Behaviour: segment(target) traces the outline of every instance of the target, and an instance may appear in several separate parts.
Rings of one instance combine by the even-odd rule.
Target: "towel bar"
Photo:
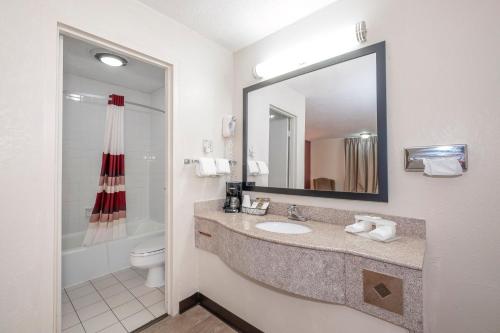
[[[190,164],[194,164],[199,163],[199,160],[197,159],[184,159],[184,164],[186,165]],[[237,161],[233,160],[229,160],[229,164],[232,166],[236,165],[237,163]]]

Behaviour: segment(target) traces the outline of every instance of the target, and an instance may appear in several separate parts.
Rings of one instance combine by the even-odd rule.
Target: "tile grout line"
[[[67,296],[70,303],[79,321],[79,323],[82,327],[85,333],[86,333],[86,330],[84,326],[83,327],[83,323],[80,318],[80,317],[77,312],[72,300],[71,299],[68,294],[65,288],[64,287],[64,291],[66,295]],[[63,330],[66,330],[73,327],[77,326],[79,324],[75,324],[75,325],[69,327]],[[62,319],[62,316],[61,317]]]
[[[98,294],[99,294],[103,301],[109,308],[109,310],[112,314],[117,320],[124,329],[128,332],[128,331],[121,322],[121,320],[117,317],[113,311],[112,307],[109,305],[104,297],[97,288],[96,288],[91,280],[89,280],[89,281],[96,290]],[[101,332],[106,329],[114,325],[115,323],[112,324],[96,332]],[[110,274],[117,279],[120,282],[112,273]],[[104,311],[106,312],[102,312],[105,313],[108,311]],[[92,317],[93,318],[96,316]],[[100,315],[99,313],[100,316],[102,313]]]
[[[142,311],[142,310],[146,310],[148,312],[155,318],[156,318],[146,306],[133,294],[129,288],[124,285],[120,279],[113,274],[115,273],[110,273],[120,282],[118,283],[122,284],[125,288],[134,298],[136,300],[143,306],[143,309],[136,312],[122,319],[124,320]],[[131,269],[133,271],[145,280],[145,278],[141,275],[131,268],[128,269]],[[154,290],[152,291],[141,296],[141,297],[150,293],[154,292]],[[125,304],[129,302],[126,302],[122,304]],[[121,324],[121,320],[119,318],[119,320]],[[129,280],[124,280],[127,281]],[[156,289],[158,288],[153,288]]]

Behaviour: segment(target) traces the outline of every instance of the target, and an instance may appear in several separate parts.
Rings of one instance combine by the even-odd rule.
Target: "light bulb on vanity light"
[[[360,137],[363,139],[367,139],[371,137],[371,133],[367,132],[362,132],[361,134],[360,132]]]
[[[253,74],[256,79],[267,79],[319,62],[355,49],[361,43],[366,42],[366,23],[362,21],[353,26],[340,29],[328,34],[316,37],[291,49],[280,53],[271,58],[256,65],[253,69]]]

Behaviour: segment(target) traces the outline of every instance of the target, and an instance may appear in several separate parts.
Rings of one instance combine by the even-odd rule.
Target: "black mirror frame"
[[[243,159],[242,168],[243,190],[248,191],[319,197],[384,202],[388,202],[388,177],[387,152],[386,87],[386,61],[385,42],[381,42],[358,49],[326,60],[276,77],[250,86],[243,89]],[[302,75],[337,64],[371,54],[376,53],[377,111],[378,158],[378,168],[379,192],[374,194],[369,193],[347,192],[323,191],[304,189],[294,189],[270,187],[255,186],[247,182],[248,126],[248,94],[253,91],[270,85]]]

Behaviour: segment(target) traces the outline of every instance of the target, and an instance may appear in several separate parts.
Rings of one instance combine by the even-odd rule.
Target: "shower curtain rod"
[[[82,97],[85,98],[92,98],[102,100],[108,100],[107,96],[98,95],[83,93],[74,92],[72,91],[64,90],[64,96],[68,98],[69,99],[77,101],[82,101]],[[150,106],[144,104],[128,101],[125,98],[125,104],[146,108],[157,112],[165,113],[165,111],[161,109]]]

